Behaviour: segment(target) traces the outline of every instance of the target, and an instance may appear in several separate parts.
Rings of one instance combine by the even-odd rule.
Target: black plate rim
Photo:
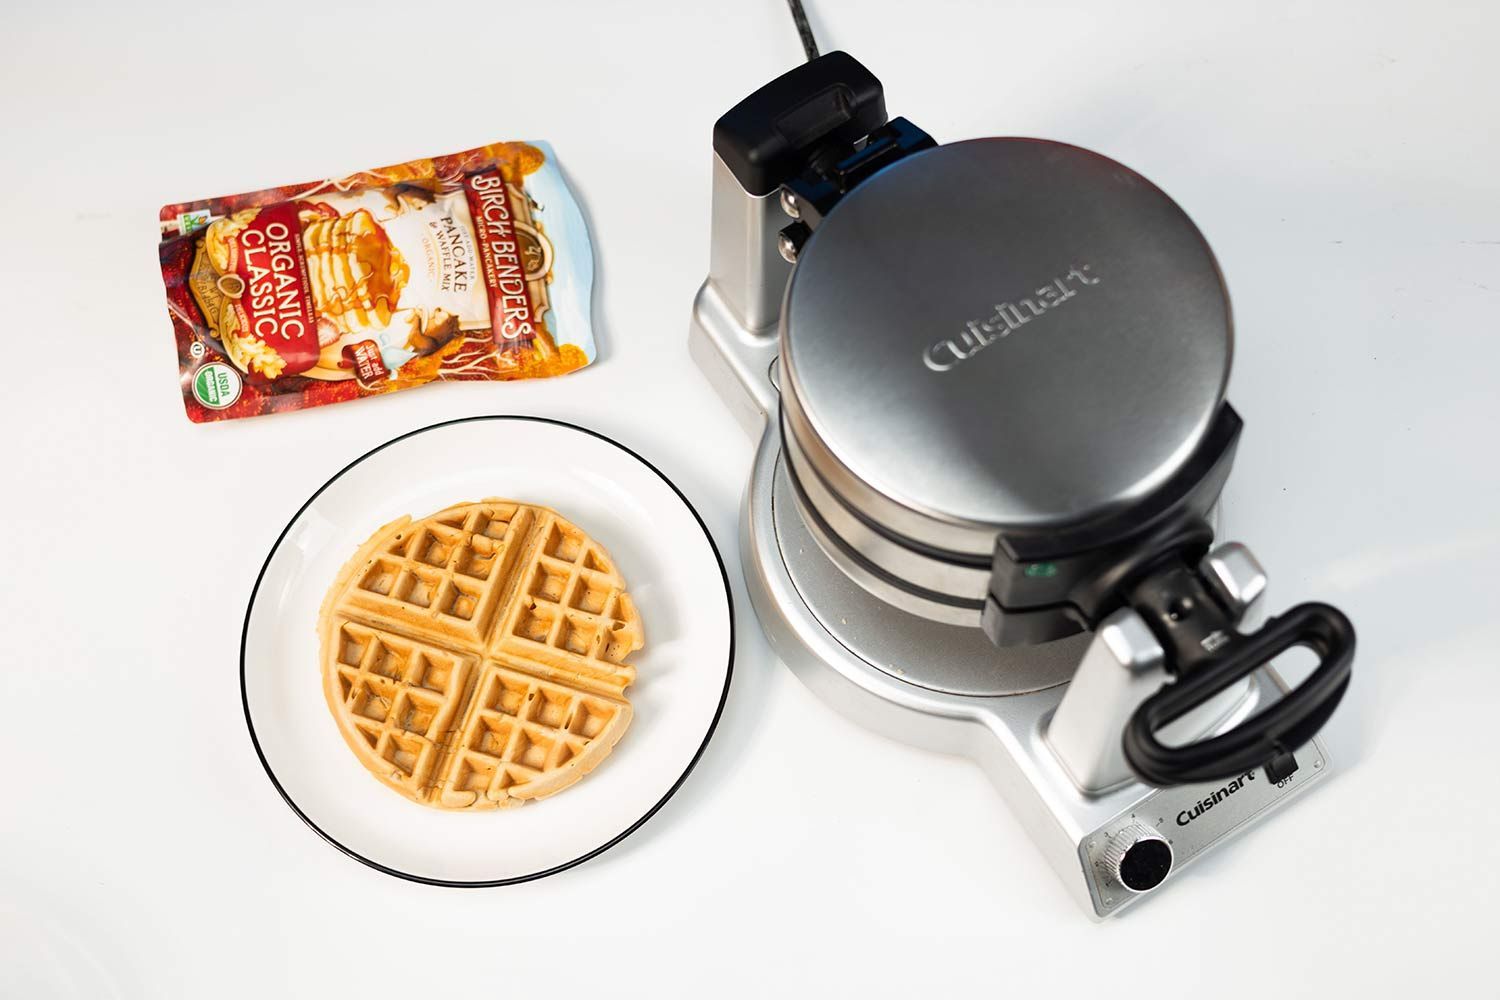
[[[381,873],[412,882],[448,888],[491,888],[534,881],[571,869],[613,848],[643,826],[678,792],[698,763],[716,731],[726,703],[732,680],[736,639],[733,594],[723,557],[700,513],[682,491],[657,466],[636,451],[603,433],[567,421],[533,415],[484,414],[441,421],[401,434],[361,454],[337,471],[301,504],[278,535],[258,573],[247,602],[240,640],[239,666],[240,696],[247,730],[258,759],[268,779],[291,811],[323,840],[347,856]],[[255,729],[246,686],[246,652],[251,616],[265,573],[292,526],[324,491],[351,469],[385,449],[415,435],[458,424],[490,420],[546,423],[584,433],[612,445],[646,466],[671,489],[696,520],[716,560],[724,588],[729,628],[729,638],[723,690],[702,741],[680,776],[651,808],[617,835],[580,856],[543,870],[507,878],[487,880],[456,880],[435,878],[396,869],[363,855],[324,831],[292,798],[280,782],[265,756]]]

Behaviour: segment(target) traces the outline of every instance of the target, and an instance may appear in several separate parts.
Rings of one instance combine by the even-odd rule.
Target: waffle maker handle
[[[1175,679],[1140,704],[1124,727],[1123,748],[1127,764],[1144,780],[1160,787],[1231,779],[1294,750],[1312,738],[1334,712],[1348,688],[1356,642],[1353,625],[1341,611],[1322,602],[1297,605],[1248,635],[1228,626],[1197,576],[1181,564],[1155,574],[1133,590],[1130,603],[1160,638],[1166,653],[1166,666]],[[1318,665],[1304,681],[1277,702],[1221,735],[1179,746],[1167,746],[1156,736],[1160,730],[1296,645],[1307,648],[1318,657]]]

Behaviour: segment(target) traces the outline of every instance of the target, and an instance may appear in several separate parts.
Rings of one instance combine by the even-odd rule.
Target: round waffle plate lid
[[[1156,186],[1114,160],[1070,145],[1030,139],[981,139],[941,146],[909,157],[873,176],[836,206],[803,249],[789,287],[782,332],[783,374],[821,444],[853,477],[890,501],[943,524],[1023,530],[1068,526],[1137,501],[1169,477],[1200,443],[1223,397],[1232,354],[1232,324],[1227,292],[1212,252],[1188,216]]]

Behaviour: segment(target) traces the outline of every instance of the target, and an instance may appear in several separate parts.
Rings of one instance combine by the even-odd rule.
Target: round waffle
[[[386,785],[417,802],[444,809],[494,809],[553,794],[579,780],[605,758],[624,732],[633,714],[623,691],[636,677],[626,658],[644,644],[640,619],[609,554],[579,528],[547,508],[500,499],[455,505],[418,521],[405,516],[377,530],[342,568],[321,607],[319,626],[324,694],[345,740],[364,766]]]

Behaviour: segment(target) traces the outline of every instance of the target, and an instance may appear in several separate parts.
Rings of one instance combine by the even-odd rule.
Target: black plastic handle
[[[1307,742],[1320,730],[1342,699],[1350,679],[1355,643],[1354,627],[1341,611],[1322,603],[1306,603],[1293,608],[1250,635],[1233,635],[1225,645],[1197,663],[1196,667],[1140,704],[1123,733],[1125,759],[1142,779],[1159,787],[1231,779]],[[1159,730],[1205,702],[1294,645],[1311,649],[1321,662],[1311,675],[1282,699],[1224,734],[1180,747],[1168,747],[1155,736]]]
[[[749,195],[768,195],[805,169],[814,150],[827,143],[843,149],[887,123],[883,90],[877,77],[845,52],[834,51],[795,68],[768,83],[730,109],[714,124],[713,149]]]

